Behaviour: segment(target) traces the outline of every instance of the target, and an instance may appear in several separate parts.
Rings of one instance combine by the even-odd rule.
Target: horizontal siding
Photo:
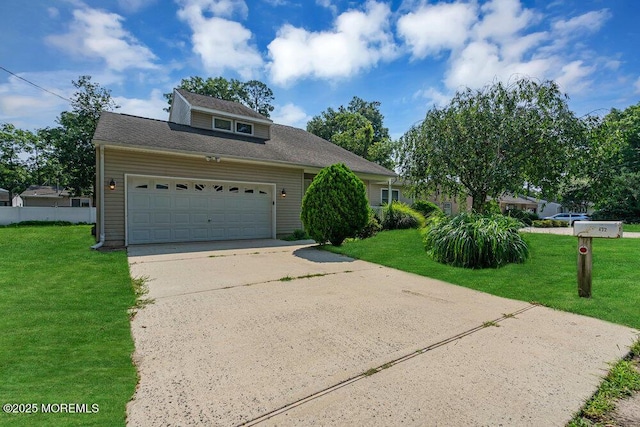
[[[173,99],[171,107],[171,120],[176,123],[187,125],[191,125],[190,118],[190,111],[189,107],[186,102],[180,95],[176,95]]]
[[[255,137],[267,140],[270,139],[270,127],[269,125],[261,124],[256,123],[255,125],[254,123],[254,135]]]
[[[447,197],[438,197],[432,196],[427,199],[442,208],[444,203],[452,203],[452,213],[454,214],[470,209],[472,202],[472,198],[468,197],[465,204],[461,204],[455,199]],[[388,185],[374,184],[370,184],[370,196],[371,206],[378,206],[382,205],[381,198],[382,189],[388,189]],[[413,199],[412,199],[402,192],[402,188],[397,186],[392,186],[392,189],[396,190],[400,190],[400,201],[409,204],[409,205],[413,203]]]
[[[201,112],[193,111],[191,113],[191,126],[199,128],[212,129],[212,115]]]
[[[303,191],[303,170],[257,165],[251,165],[229,162],[207,162],[204,156],[201,158],[163,154],[145,153],[105,147],[105,178],[108,182],[112,177],[118,184],[115,191],[105,190],[105,226],[106,244],[110,246],[123,246],[125,239],[125,191],[124,178],[125,174],[134,174],[216,180],[240,181],[276,184],[276,232],[278,236],[288,234],[301,227],[299,215]],[[286,198],[279,197],[283,188],[286,190]]]

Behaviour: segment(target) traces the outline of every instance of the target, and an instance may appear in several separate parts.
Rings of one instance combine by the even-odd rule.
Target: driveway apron
[[[130,247],[129,258],[132,277],[148,277],[149,297],[155,301],[139,311],[131,323],[140,383],[127,409],[128,426],[201,425],[410,425],[423,426],[564,425],[595,391],[611,362],[625,355],[639,331],[591,318],[570,314],[523,302],[501,298],[450,284],[318,250],[310,245],[271,240]]]

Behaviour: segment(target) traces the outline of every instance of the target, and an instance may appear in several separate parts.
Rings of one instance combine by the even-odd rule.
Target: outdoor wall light
[[[286,190],[283,188],[281,192],[281,197],[284,198],[286,197]]]
[[[115,190],[116,188],[116,183],[114,179],[112,178],[109,183],[109,189],[111,190]]]

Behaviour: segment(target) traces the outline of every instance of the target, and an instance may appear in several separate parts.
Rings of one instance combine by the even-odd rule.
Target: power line
[[[43,91],[53,95],[66,101],[72,104],[71,100],[51,91],[36,84],[20,76],[1,66],[0,65],[0,69],[21,80]]]

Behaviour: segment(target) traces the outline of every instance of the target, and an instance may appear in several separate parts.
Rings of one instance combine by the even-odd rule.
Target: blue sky
[[[3,29],[0,47],[0,65],[24,78],[68,98],[74,91],[70,81],[85,73],[112,92],[120,112],[167,120],[163,95],[185,78],[196,76],[263,80],[274,92],[276,109],[271,117],[275,122],[304,128],[309,119],[329,107],[345,106],[354,95],[369,101],[380,101],[386,124],[394,138],[401,136],[411,125],[422,119],[431,106],[444,104],[459,87],[479,88],[496,79],[506,81],[520,75],[557,81],[570,98],[570,105],[579,115],[630,106],[640,101],[640,26],[640,7],[636,0],[578,0],[556,1],[529,0],[453,1],[400,0],[390,1],[303,0],[85,0],[12,0],[0,2]],[[64,100],[39,90],[0,69],[0,123],[8,122],[25,129],[53,126],[59,113],[70,108]]]

